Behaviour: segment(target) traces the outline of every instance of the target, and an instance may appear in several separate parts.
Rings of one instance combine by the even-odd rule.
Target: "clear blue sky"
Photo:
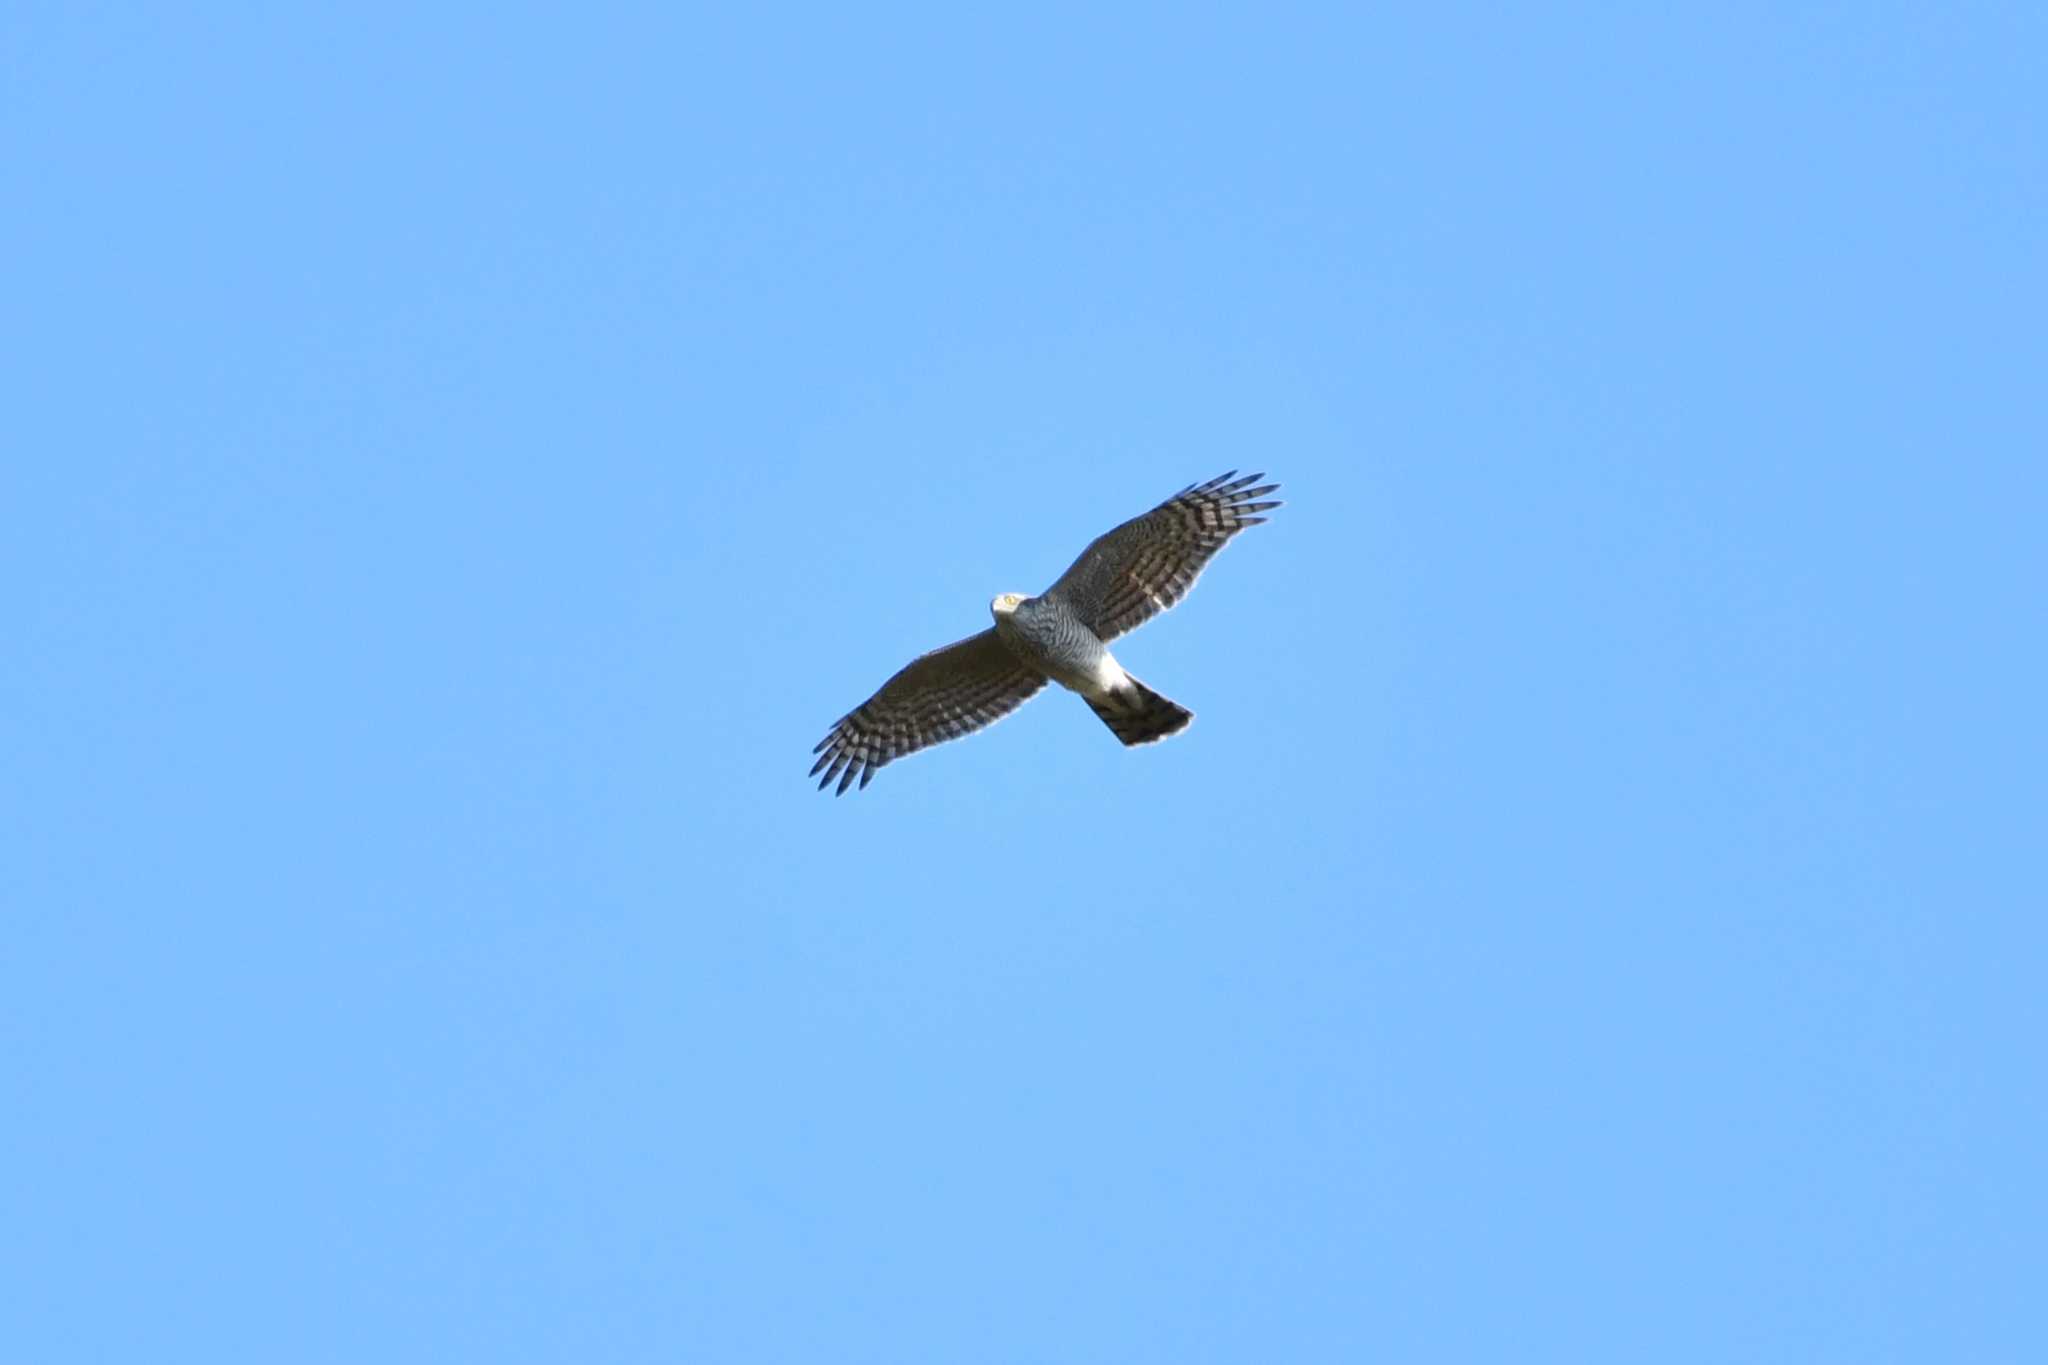
[[[0,796],[0,1332],[19,1361],[1925,1362],[2045,1360],[2043,723],[2048,21],[2036,5],[1185,8],[812,8],[27,5],[2,23]],[[803,777],[823,730],[914,654],[982,627],[995,592],[1042,589],[1096,532],[1227,468],[1269,470],[1288,506],[1227,550],[1184,606],[1121,645],[1126,664],[1200,716],[1184,737],[1127,753],[1073,697],[1051,693],[984,735],[905,760],[838,802]]]

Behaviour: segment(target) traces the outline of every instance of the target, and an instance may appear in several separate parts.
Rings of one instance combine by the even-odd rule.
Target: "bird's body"
[[[1055,682],[1087,697],[1112,689],[1125,674],[1106,646],[1063,599],[1052,596],[1025,598],[1017,594],[1003,594],[990,604],[997,634],[1011,650]]]
[[[1192,713],[1149,689],[1124,670],[1107,647],[1063,598],[1053,595],[1020,600],[1016,594],[1004,594],[991,603],[998,636],[1021,660],[1081,697],[1126,745],[1152,742],[1178,732],[1192,721]]]
[[[879,767],[912,751],[972,732],[1007,714],[1051,681],[1079,694],[1125,745],[1149,743],[1186,729],[1193,714],[1132,678],[1113,657],[1106,643],[1179,602],[1216,550],[1279,503],[1255,501],[1278,487],[1228,474],[1190,488],[1095,540],[1049,590],[1035,597],[1005,592],[990,603],[994,627],[918,658],[892,678],[868,701],[840,720],[816,750],[820,755],[810,772],[843,794],[856,779],[863,788]]]

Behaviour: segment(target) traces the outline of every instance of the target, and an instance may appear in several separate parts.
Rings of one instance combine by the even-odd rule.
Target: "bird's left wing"
[[[1260,485],[1261,474],[1234,478],[1234,472],[1187,488],[1149,512],[1120,525],[1094,541],[1044,595],[1061,598],[1106,643],[1181,601],[1216,552],[1241,530],[1266,520],[1263,514],[1281,503],[1260,500],[1279,485]]]
[[[969,734],[1010,713],[1044,686],[1047,676],[1021,661],[990,629],[919,657],[887,681],[870,699],[841,719],[813,751],[820,755],[810,772],[814,777],[823,771],[819,791],[838,779],[837,794],[843,794],[856,779],[863,789],[881,766],[919,749]]]

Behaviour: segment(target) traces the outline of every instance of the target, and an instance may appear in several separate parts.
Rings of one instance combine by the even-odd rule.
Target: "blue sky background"
[[[1591,7],[820,9],[124,6],[16,4],[0,27],[0,349],[1,762],[0,1315],[21,1361],[2017,1361],[2046,1359],[2043,1016],[2044,131],[2048,21],[2030,5]],[[1226,552],[1186,605],[1120,647],[1127,665],[1200,715],[1185,737],[1130,753],[1062,694],[834,802],[803,779],[816,738],[911,655],[980,628],[995,592],[1043,588],[1094,533],[1230,467],[1277,476],[1289,505]]]

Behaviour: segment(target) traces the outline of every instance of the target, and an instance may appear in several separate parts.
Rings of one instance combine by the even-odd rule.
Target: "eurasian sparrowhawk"
[[[919,749],[973,732],[1011,712],[1051,680],[1079,694],[1126,746],[1157,741],[1185,729],[1193,714],[1130,676],[1111,655],[1105,644],[1181,601],[1212,556],[1241,529],[1261,522],[1278,501],[1257,501],[1279,485],[1257,485],[1259,474],[1236,478],[1233,472],[1189,488],[1095,540],[1046,592],[1035,598],[1007,592],[991,601],[994,627],[917,658],[835,726],[814,750],[820,791],[837,779],[838,795],[856,781],[864,788],[881,766]]]

